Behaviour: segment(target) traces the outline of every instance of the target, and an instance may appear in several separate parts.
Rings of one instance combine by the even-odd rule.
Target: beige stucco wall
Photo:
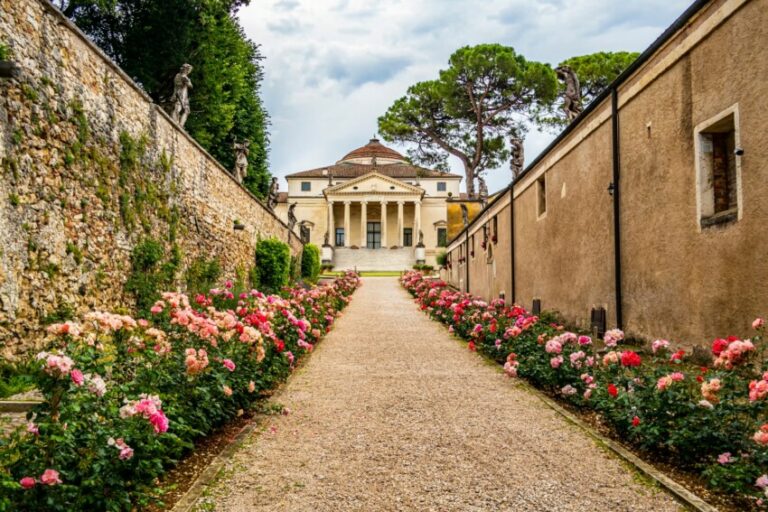
[[[768,242],[763,235],[768,218],[766,162],[768,158],[768,133],[764,117],[768,58],[768,0],[718,0],[706,7],[619,88],[621,171],[621,223],[623,308],[624,328],[632,335],[652,339],[663,336],[688,345],[705,344],[717,336],[748,333],[752,318],[768,314]],[[613,200],[606,190],[612,179],[610,99],[607,99],[543,157],[515,186],[515,299],[530,309],[533,298],[541,299],[543,309],[557,310],[572,324],[587,326],[591,307],[606,307],[609,327],[616,323],[613,251]],[[741,213],[738,221],[701,230],[698,220],[694,127],[737,105],[738,109],[737,139],[746,152],[741,159]],[[488,215],[500,213],[501,201],[491,204],[469,228],[450,244],[453,266],[442,274],[456,287],[465,286],[465,266],[458,263],[466,236],[478,231]],[[498,295],[501,279],[493,280],[491,270],[477,258],[469,258],[470,290],[488,299]],[[501,264],[511,252],[508,238],[502,238],[502,227],[495,256],[496,264],[511,270],[511,263]],[[547,213],[538,216],[536,179],[546,179]]]

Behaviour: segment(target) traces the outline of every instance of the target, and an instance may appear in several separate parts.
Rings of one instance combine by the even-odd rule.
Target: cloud
[[[446,65],[449,55],[461,46],[492,42],[509,45],[530,59],[556,64],[569,57],[600,51],[642,51],[690,5],[687,0],[483,0],[387,0],[275,0],[271,2],[252,2],[238,14],[249,38],[261,44],[265,57],[264,99],[272,119],[270,160],[273,173],[278,176],[335,162],[350,150],[364,144],[377,129],[377,118],[415,82],[431,79]],[[526,153],[530,162],[554,137],[531,129],[526,138]],[[511,179],[507,167],[489,173],[489,185],[492,189],[504,187]],[[457,162],[452,162],[455,172],[463,172]]]

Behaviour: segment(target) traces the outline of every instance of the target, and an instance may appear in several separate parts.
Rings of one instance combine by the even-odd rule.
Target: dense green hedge
[[[274,238],[270,238],[258,241],[256,248],[256,262],[255,277],[257,281],[256,285],[261,290],[265,292],[274,292],[279,290],[288,284],[291,270],[291,257],[289,245]]]
[[[313,283],[317,281],[320,271],[320,252],[318,247],[313,244],[305,244],[303,251],[301,265],[301,275],[303,279]]]

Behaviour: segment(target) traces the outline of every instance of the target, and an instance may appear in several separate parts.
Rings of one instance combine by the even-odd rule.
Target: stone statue
[[[417,247],[424,247],[424,243],[423,240],[424,238],[423,231],[419,230],[418,238],[418,242]]]
[[[512,169],[513,180],[520,176],[520,175],[524,169],[524,150],[523,141],[519,138],[515,137],[510,140],[511,150],[511,171]]]
[[[581,92],[579,80],[575,72],[568,66],[562,66],[555,69],[559,80],[565,81],[566,89],[564,99],[563,109],[569,122],[576,118],[582,112],[581,99]]]
[[[267,205],[268,209],[274,211],[275,208],[278,202],[278,190],[279,188],[278,177],[272,177],[272,181],[271,181],[267,199]]]
[[[234,175],[238,182],[242,184],[247,173],[248,165],[248,160],[250,141],[245,139],[242,143],[235,142],[233,146],[236,156]]]
[[[478,193],[479,197],[483,204],[486,204],[488,201],[489,194],[487,185],[484,178],[483,178],[482,174],[478,174],[477,178],[479,186],[478,188],[479,192]]]
[[[468,226],[469,224],[469,215],[468,210],[466,205],[462,203],[460,205],[462,216],[462,220],[464,227]]]
[[[329,239],[330,235],[328,231],[326,231],[324,237],[324,246],[329,246]]]
[[[183,128],[190,113],[189,96],[189,90],[193,88],[189,75],[193,68],[188,64],[184,64],[174,79],[174,92],[172,98],[173,105],[172,118],[175,121]]]
[[[300,225],[300,239],[303,244],[308,244],[310,241],[310,230],[309,226],[308,226],[303,223],[301,224]]]
[[[293,229],[297,221],[297,219],[295,215],[295,209],[297,205],[296,201],[295,203],[291,204],[288,209],[288,225],[290,230],[294,230]]]

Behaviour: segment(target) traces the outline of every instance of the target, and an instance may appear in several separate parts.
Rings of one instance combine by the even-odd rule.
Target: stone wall
[[[6,356],[29,350],[40,343],[41,320],[57,312],[131,308],[132,300],[123,287],[131,269],[131,250],[147,238],[162,242],[167,260],[180,259],[175,274],[175,286],[183,286],[185,268],[193,261],[218,259],[225,275],[244,274],[254,265],[254,248],[259,237],[276,237],[289,243],[295,256],[302,250],[297,236],[242,186],[159,108],[146,94],[45,0],[0,0],[0,42],[10,47],[13,60],[23,69],[19,79],[0,79],[0,329],[0,350]],[[245,227],[234,231],[235,220]]]
[[[631,335],[646,339],[667,338],[690,346],[709,344],[715,337],[749,334],[753,318],[768,314],[768,244],[765,227],[768,222],[766,163],[768,159],[768,132],[765,128],[765,98],[768,91],[764,77],[768,75],[768,12],[766,0],[712,0],[692,16],[617,87],[619,121],[621,284],[622,327]],[[455,286],[490,299],[502,293],[528,308],[539,298],[543,309],[558,311],[571,324],[588,327],[592,308],[606,308],[608,328],[618,325],[613,206],[614,198],[607,191],[613,180],[612,111],[610,97],[597,104],[528,169],[513,186],[514,239],[501,227],[492,257],[478,246],[483,229],[493,218],[510,219],[509,190],[489,205],[448,247],[452,265],[443,275]],[[706,226],[701,220],[701,178],[697,176],[696,128],[725,112],[735,112],[737,140],[744,153],[736,158],[740,176],[737,181],[738,213],[726,222]],[[546,213],[539,214],[539,179],[546,181]],[[465,248],[475,237],[474,256]]]

